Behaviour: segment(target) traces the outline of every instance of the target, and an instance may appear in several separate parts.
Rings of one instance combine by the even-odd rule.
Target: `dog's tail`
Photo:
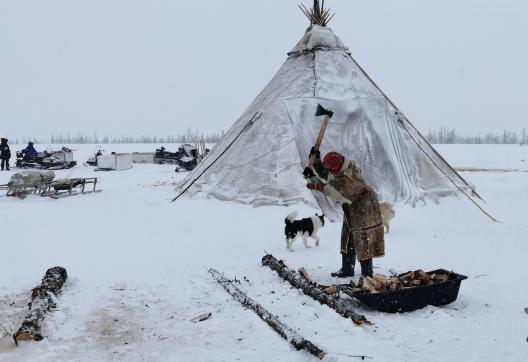
[[[285,221],[286,224],[289,225],[294,222],[298,214],[297,210],[293,211],[289,214],[286,216]]]

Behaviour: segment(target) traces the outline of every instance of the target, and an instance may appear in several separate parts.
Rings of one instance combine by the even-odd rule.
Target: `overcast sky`
[[[13,138],[23,136],[47,137],[54,133],[79,132],[116,135],[164,135],[182,133],[189,126],[207,132],[227,130],[277,71],[309,24],[296,6],[302,0],[214,0],[61,0],[0,0],[0,134]],[[355,58],[419,129],[425,132],[442,126],[455,127],[465,134],[509,129],[518,130],[528,125],[525,109],[528,102],[528,0],[326,0],[337,14],[330,26],[350,48]]]

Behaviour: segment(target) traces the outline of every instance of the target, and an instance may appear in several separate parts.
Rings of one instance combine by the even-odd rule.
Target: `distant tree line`
[[[224,131],[219,133],[203,134],[197,131],[194,131],[189,128],[186,133],[182,133],[177,135],[159,136],[107,136],[100,137],[96,134],[90,135],[79,133],[73,136],[68,133],[66,135],[60,134],[55,134],[49,139],[30,137],[25,137],[9,140],[13,144],[27,143],[29,141],[42,144],[147,144],[165,144],[194,143],[198,138],[203,137],[206,143],[217,143],[224,135]],[[429,142],[435,144],[517,144],[528,145],[528,132],[525,127],[520,132],[516,132],[505,130],[501,133],[497,133],[489,132],[485,134],[480,134],[476,136],[463,136],[458,134],[455,128],[442,127],[436,131],[430,129],[426,137]]]
[[[526,128],[523,128],[521,132],[516,132],[505,130],[501,133],[497,133],[489,132],[482,135],[480,134],[476,136],[465,136],[459,135],[455,129],[451,129],[446,127],[443,127],[436,131],[430,130],[426,137],[430,143],[437,144],[515,144],[528,145],[528,132]]]
[[[168,144],[193,143],[199,138],[203,138],[206,143],[217,143],[224,135],[224,130],[220,133],[203,134],[197,131],[194,131],[189,128],[186,133],[182,133],[177,135],[159,136],[130,136],[124,135],[118,136],[110,136],[106,135],[101,137],[96,134],[90,135],[79,133],[72,135],[69,133],[65,134],[54,134],[49,139],[30,137],[24,137],[12,139],[9,141],[14,144],[23,144],[30,141],[35,143],[46,144]]]

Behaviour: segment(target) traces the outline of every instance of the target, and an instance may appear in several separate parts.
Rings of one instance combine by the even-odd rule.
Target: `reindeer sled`
[[[25,199],[29,195],[33,194],[56,199],[70,196],[100,192],[102,190],[96,190],[97,182],[97,178],[65,178],[55,180],[55,176],[54,171],[26,171],[13,175],[8,183],[4,185],[0,185],[0,190],[5,190],[8,197],[16,197],[21,199]],[[89,190],[86,186],[90,185]]]

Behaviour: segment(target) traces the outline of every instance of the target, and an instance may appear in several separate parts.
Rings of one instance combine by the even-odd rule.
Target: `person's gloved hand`
[[[312,147],[310,151],[309,157],[311,158],[314,154],[316,160],[320,160],[321,159],[321,155],[320,150],[316,150],[315,147]]]
[[[310,179],[316,176],[314,172],[310,167],[306,167],[303,172],[303,174],[306,179]]]
[[[308,189],[315,191],[323,192],[324,188],[324,184],[320,183],[308,183],[307,186]]]

